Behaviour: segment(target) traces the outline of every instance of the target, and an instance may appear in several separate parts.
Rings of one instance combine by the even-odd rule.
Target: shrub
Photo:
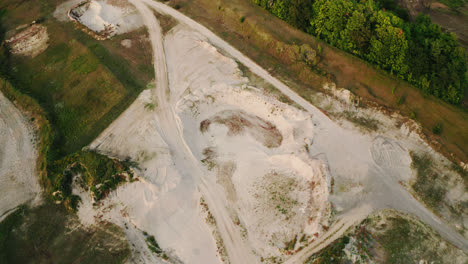
[[[441,123],[436,124],[433,128],[432,131],[432,132],[437,135],[440,135],[442,132],[443,128]]]
[[[146,109],[150,111],[153,111],[156,107],[157,106],[153,103],[146,103],[144,107]]]
[[[398,106],[403,104],[405,102],[406,98],[407,97],[403,95],[401,96],[400,96],[397,102],[397,104]]]

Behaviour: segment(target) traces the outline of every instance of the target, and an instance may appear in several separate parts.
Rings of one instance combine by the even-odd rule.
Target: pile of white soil
[[[108,37],[121,34],[135,30],[143,25],[141,18],[135,8],[129,4],[123,5],[113,5],[110,0],[102,0],[98,1],[92,0],[76,7],[70,10],[70,17],[76,20],[93,31],[99,34],[108,36]]]

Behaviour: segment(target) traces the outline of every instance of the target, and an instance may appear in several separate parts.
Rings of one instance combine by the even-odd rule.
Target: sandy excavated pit
[[[35,140],[33,134],[33,130],[28,122],[18,109],[0,93],[0,221],[15,208],[20,205],[29,201],[33,201],[37,202],[39,198],[40,189],[36,167],[37,152],[34,145]]]
[[[38,24],[33,24],[23,29],[18,33],[5,41],[9,46],[11,50],[11,53],[21,55],[34,57],[46,50],[48,46],[48,42],[49,38],[47,33],[47,29],[45,26]]]
[[[91,30],[102,36],[109,37],[129,32],[141,27],[143,24],[141,18],[135,8],[131,5],[123,1],[107,0],[98,0],[100,1],[90,0],[71,9],[69,15],[72,18],[76,20]]]
[[[248,80],[243,78],[235,61],[221,54],[200,35],[192,31],[178,26],[166,37],[166,48],[170,78],[173,83],[170,94],[181,95],[181,99],[177,103],[177,109],[183,125],[185,138],[194,155],[202,161],[214,187],[223,189],[226,196],[217,198],[223,199],[230,212],[232,221],[237,223],[246,243],[252,248],[258,258],[283,260],[287,251],[292,252],[300,246],[299,238],[304,237],[303,241],[312,240],[323,231],[323,226],[328,225],[328,189],[325,164],[320,160],[309,157],[305,147],[314,137],[313,124],[308,115],[267,95],[260,89],[248,85]]]

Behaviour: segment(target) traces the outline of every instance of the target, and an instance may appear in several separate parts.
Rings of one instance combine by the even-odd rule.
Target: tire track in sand
[[[228,254],[229,260],[233,263],[255,263],[256,261],[251,251],[243,242],[241,235],[239,234],[224,205],[220,200],[215,198],[221,196],[215,189],[210,187],[204,179],[204,175],[199,163],[190,150],[183,137],[180,122],[168,97],[169,82],[167,72],[167,68],[163,43],[163,38],[160,24],[150,9],[138,0],[131,0],[142,16],[149,33],[153,48],[156,85],[153,90],[153,98],[157,103],[158,107],[157,111],[158,131],[169,147],[177,168],[180,170],[182,175],[189,175],[194,178],[195,182],[199,183],[199,187],[215,219]]]

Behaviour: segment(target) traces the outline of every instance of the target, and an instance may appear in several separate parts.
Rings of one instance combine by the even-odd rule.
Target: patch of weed
[[[71,64],[71,66],[72,70],[78,73],[83,74],[88,74],[95,71],[97,69],[98,65],[98,61],[91,57],[92,56],[81,55],[73,60]]]
[[[432,239],[430,234],[422,224],[419,224],[402,217],[389,217],[386,222],[388,226],[385,230],[374,235],[375,239],[382,245],[386,253],[386,263],[392,264],[407,263],[416,263],[423,259],[428,260],[429,263],[442,263],[442,260],[438,254],[436,245],[430,243]],[[434,249],[430,247],[435,246]]]
[[[148,233],[144,231],[143,233],[145,236],[147,245],[151,252],[155,253],[157,256],[163,258],[161,259],[167,260],[169,259],[165,252],[161,249],[156,240],[154,236],[150,235],[148,235]]]
[[[48,63],[54,64],[57,63],[67,60],[70,55],[72,50],[71,49],[66,43],[61,43],[59,44],[48,48],[45,52],[48,58],[49,58]]]
[[[456,251],[454,246],[446,242],[446,246],[439,246],[444,243],[440,236],[432,229],[417,219],[405,214],[392,210],[383,210],[372,215],[367,218],[359,225],[340,238],[309,258],[306,263],[312,264],[347,263],[387,263],[391,264],[410,263],[419,263],[422,259],[430,263],[454,263],[467,258],[460,258],[460,254],[465,255],[460,251]],[[346,253],[344,250],[346,246]]]
[[[465,186],[465,190],[467,190],[468,192],[468,171],[467,171],[459,165],[454,163],[452,163],[451,168],[461,176],[463,180]]]
[[[401,95],[403,96],[400,96],[397,102],[398,107],[399,106],[403,104],[406,100],[406,96],[405,95]]]
[[[310,264],[340,264],[345,263],[345,254],[343,250],[350,240],[349,236],[343,236],[316,254],[311,256],[305,263]]]
[[[417,173],[416,182],[411,186],[416,192],[423,200],[427,204],[434,209],[438,209],[443,201],[445,197],[447,191],[439,182],[439,178],[442,176],[434,170],[432,166],[432,160],[427,154],[421,155],[412,152],[410,153],[412,160],[412,168],[416,169]]]
[[[440,135],[442,133],[443,129],[443,127],[441,123],[436,124],[432,129],[432,132],[436,135]]]
[[[378,129],[381,124],[377,119],[375,119],[368,117],[359,116],[355,113],[348,111],[343,111],[344,115],[348,120],[361,127],[369,131],[374,131],[378,130]]]
[[[156,107],[156,104],[154,103],[146,103],[144,106],[144,108],[150,111],[154,111]]]

